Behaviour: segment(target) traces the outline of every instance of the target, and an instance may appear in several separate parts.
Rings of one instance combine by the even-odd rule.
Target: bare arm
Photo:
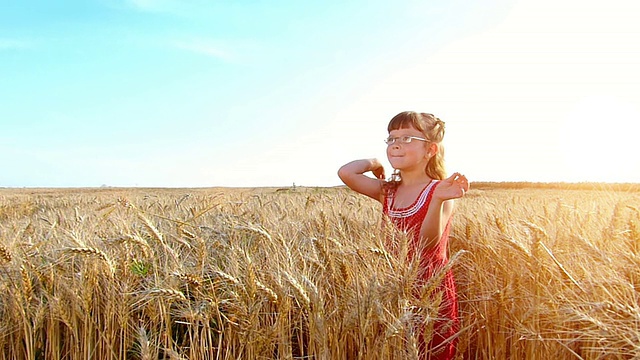
[[[384,173],[384,169],[381,163],[376,159],[362,159],[350,162],[342,166],[338,171],[338,175],[345,185],[357,192],[375,199],[382,202],[382,183],[385,177]],[[376,178],[372,178],[365,175],[364,174],[371,171]]]
[[[424,242],[424,246],[429,250],[436,246],[442,235],[453,212],[454,204],[453,199],[460,198],[469,190],[469,183],[465,176],[458,173],[455,173],[450,177],[440,182],[434,190],[433,196],[425,217],[421,226],[420,235]]]
[[[421,232],[420,237],[424,243],[425,250],[431,250],[437,245],[440,240],[453,211],[454,205],[454,201],[452,200],[443,201],[434,197],[431,201],[429,208],[421,226]]]

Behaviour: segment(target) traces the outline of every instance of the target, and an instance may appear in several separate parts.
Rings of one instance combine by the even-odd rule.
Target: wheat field
[[[382,244],[389,238],[404,244],[407,238],[382,224],[380,205],[345,188],[297,188],[279,189],[0,189],[0,359],[412,359],[417,357],[414,329],[419,322],[429,325],[437,313],[438,295],[434,290],[437,276],[419,299],[411,291],[417,268],[400,254],[389,254]],[[627,189],[578,189],[484,186],[473,186],[472,190],[457,205],[452,231],[451,262],[458,286],[462,322],[457,356],[463,359],[640,359],[640,192]]]

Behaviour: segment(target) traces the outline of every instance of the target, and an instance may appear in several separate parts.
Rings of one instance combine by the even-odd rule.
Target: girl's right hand
[[[382,202],[382,184],[385,178],[384,166],[376,159],[363,159],[353,161],[342,166],[338,171],[338,175],[343,182],[350,188],[355,191],[368,196]],[[372,172],[375,177],[375,179],[364,174],[370,172]]]
[[[373,167],[371,171],[376,178],[382,180],[386,179],[385,178],[385,172],[384,168],[380,162],[376,159],[372,159],[372,167]]]

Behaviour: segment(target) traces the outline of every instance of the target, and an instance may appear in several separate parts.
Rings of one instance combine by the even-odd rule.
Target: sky
[[[341,184],[336,172],[341,165],[358,158],[379,158],[391,173],[385,154],[388,120],[404,110],[434,113],[446,123],[445,156],[448,172],[463,172],[471,181],[598,182],[640,182],[640,21],[640,2],[633,0],[398,0],[327,0],[323,2],[242,0],[0,0],[0,187],[191,187],[333,186]]]

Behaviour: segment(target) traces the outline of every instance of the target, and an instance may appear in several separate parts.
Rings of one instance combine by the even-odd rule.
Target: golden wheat
[[[309,296],[304,288],[292,275],[285,271],[283,273],[285,277],[290,284],[296,291],[299,296],[303,301],[303,304],[307,306],[307,307],[311,305],[311,300]]]
[[[181,292],[177,290],[171,289],[162,288],[158,288],[156,289],[152,289],[147,292],[150,295],[163,297],[172,300],[186,300],[186,299],[185,295]]]
[[[1,259],[5,262],[11,262],[12,258],[11,252],[3,245],[0,245],[0,259]]]
[[[271,302],[277,303],[278,299],[278,295],[271,289],[258,280],[256,279],[254,282],[257,288],[266,293],[266,294]]]
[[[282,191],[264,189],[107,189],[67,190],[0,189],[0,311],[5,317],[0,327],[0,359],[156,359],[160,358],[227,359],[357,358],[366,359],[415,359],[417,355],[416,325],[430,331],[439,301],[436,289],[443,272],[434,275],[417,298],[413,287],[418,263],[406,260],[407,237],[382,224],[379,203],[342,188],[329,189],[299,188]],[[640,306],[637,299],[640,291],[640,197],[634,187],[538,187],[527,184],[503,184],[502,188],[481,183],[458,202],[451,234],[451,260],[446,268],[454,271],[458,288],[462,326],[457,336],[459,356],[471,359],[628,359],[640,357]],[[398,243],[394,250],[383,246],[391,240]]]

